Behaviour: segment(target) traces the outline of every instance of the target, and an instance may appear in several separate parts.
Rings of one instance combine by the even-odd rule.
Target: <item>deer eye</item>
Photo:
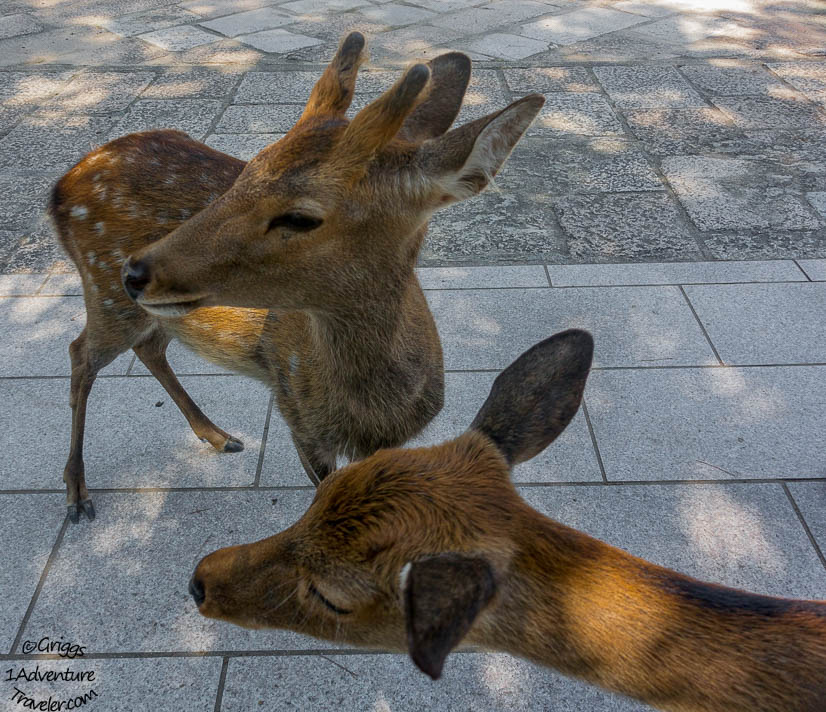
[[[299,232],[307,232],[316,229],[322,224],[323,220],[319,218],[296,212],[288,212],[273,218],[270,222],[268,227],[268,231],[280,227],[284,227],[291,230]]]
[[[327,608],[339,615],[345,615],[351,613],[351,611],[340,608],[331,602],[322,595],[312,583],[309,583],[308,587],[309,593],[322,602]]]

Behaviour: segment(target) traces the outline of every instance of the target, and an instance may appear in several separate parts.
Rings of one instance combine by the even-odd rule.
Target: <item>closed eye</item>
[[[311,582],[308,587],[310,593],[323,603],[327,608],[339,615],[345,615],[351,613],[351,611],[340,608],[336,606],[322,595]]]
[[[323,219],[296,212],[288,212],[273,218],[269,223],[268,230],[272,230],[280,227],[284,227],[291,230],[299,232],[307,232],[316,229],[323,223]]]

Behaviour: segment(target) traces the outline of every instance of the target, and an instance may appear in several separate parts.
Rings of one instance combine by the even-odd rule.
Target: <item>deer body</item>
[[[260,542],[218,550],[199,562],[189,587],[202,614],[249,627],[285,628],[341,643],[408,651],[421,670],[438,679],[447,655],[457,646],[469,645],[511,653],[672,712],[819,712],[826,709],[826,602],[800,601],[768,597],[704,583],[640,559],[542,515],[524,502],[510,480],[510,467],[537,454],[563,430],[579,406],[591,360],[592,341],[586,333],[569,330],[533,347],[498,377],[487,400],[465,435],[431,448],[384,450],[342,469],[322,483],[310,508],[293,527]]]
[[[50,206],[60,240],[82,274],[88,325],[71,347],[72,442],[64,475],[70,519],[95,515],[86,485],[82,453],[87,398],[98,371],[131,347],[180,407],[196,434],[222,452],[240,451],[242,443],[212,423],[189,397],[166,362],[165,349],[173,337],[212,362],[266,382],[273,388],[305,470],[316,484],[334,469],[337,457],[363,458],[380,448],[399,445],[420,431],[442,408],[443,364],[438,334],[414,270],[429,218],[436,209],[478,193],[498,170],[541,107],[542,97],[529,96],[501,111],[449,132],[470,78],[470,59],[456,52],[410,68],[393,87],[349,120],[344,115],[352,99],[359,65],[363,61],[364,37],[352,32],[318,81],[295,128],[246,164],[174,131],[151,131],[122,137],[90,153],[56,184]]]

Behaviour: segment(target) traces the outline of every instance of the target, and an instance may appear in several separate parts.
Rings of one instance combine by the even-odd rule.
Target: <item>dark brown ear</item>
[[[410,564],[402,585],[409,653],[415,664],[435,681],[440,677],[446,657],[469,631],[477,616],[494,595],[496,587],[491,567],[484,559],[460,554],[448,553],[427,558]]]
[[[519,357],[496,378],[489,395],[469,428],[486,434],[496,445],[511,465],[530,459],[542,451],[563,431],[575,414],[580,404],[593,357],[593,339],[588,332],[572,329],[557,334],[533,346]]]
[[[449,129],[459,112],[471,76],[471,60],[465,55],[458,52],[452,52],[438,56],[428,63],[431,73],[431,83],[429,95],[406,119],[399,133],[401,138],[417,143],[442,135]]]

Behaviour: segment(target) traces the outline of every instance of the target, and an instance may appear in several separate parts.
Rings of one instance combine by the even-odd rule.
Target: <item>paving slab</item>
[[[645,150],[654,155],[661,156],[687,155],[712,152],[723,143],[741,136],[741,131],[727,115],[715,108],[687,108],[685,109],[657,109],[635,110],[625,112],[626,121],[634,135],[643,143]]]
[[[0,323],[4,337],[0,342],[0,376],[70,376],[69,343],[78,336],[85,323],[85,308],[82,297],[55,298],[49,297],[36,297],[28,298],[10,297],[0,299]],[[120,357],[102,372],[125,374],[129,362]]]
[[[218,41],[220,37],[193,26],[185,25],[180,25],[146,33],[139,36],[141,40],[157,46],[164,50],[176,52]]]
[[[89,397],[84,455],[87,484],[91,488],[248,486],[254,481],[269,400],[269,391],[258,383],[235,376],[181,376],[180,380],[198,406],[218,425],[244,441],[245,451],[225,455],[198,440],[173,401],[154,378],[98,378]],[[63,489],[61,477],[70,442],[71,412],[69,406],[69,383],[68,379],[8,379],[0,381],[8,411],[14,415],[15,428],[4,434],[4,447],[13,456],[2,467],[6,487],[16,489]],[[31,442],[39,442],[36,452],[31,449]]]
[[[47,274],[41,274],[34,273],[30,274],[0,274],[0,296],[22,296],[33,295],[46,282]]]
[[[148,72],[85,72],[76,76],[58,93],[41,107],[48,110],[59,110],[93,114],[118,112],[126,108],[155,78],[155,74]]]
[[[325,709],[392,710],[396,712],[417,712],[430,709],[448,712],[502,712],[557,709],[578,712],[597,710],[608,712],[644,712],[650,708],[639,703],[563,677],[555,672],[503,654],[455,653],[447,658],[442,678],[435,683],[420,672],[406,655],[341,655],[246,658],[234,658],[230,660],[222,703],[222,712],[235,712],[257,708],[287,710]],[[277,687],[272,680],[284,681]]]
[[[826,502],[826,482],[796,482],[787,484],[791,494],[822,553],[826,551]]]
[[[120,17],[107,18],[101,23],[104,28],[123,37],[130,37],[198,20],[200,16],[181,7],[171,6],[169,7],[161,7]]]
[[[202,17],[207,18],[226,15],[239,12],[276,4],[273,0],[188,0],[190,1],[180,3],[181,7]]]
[[[787,98],[782,100],[771,97],[720,97],[712,99],[712,103],[729,116],[738,126],[748,129],[797,127],[808,129],[826,124],[826,114],[809,102]]]
[[[468,45],[469,49],[493,57],[508,60],[519,60],[541,52],[547,49],[547,43],[513,34],[503,33],[490,33],[479,39],[471,41]]]
[[[774,166],[739,158],[691,156],[666,157],[662,162],[662,170],[694,223],[701,231],[779,228],[795,230],[816,229],[823,225],[807,205],[799,187],[792,178]]]
[[[254,33],[239,35],[237,40],[266,52],[285,53],[304,48],[322,44],[321,40],[304,35],[292,33],[282,29],[272,29]]]
[[[599,92],[599,86],[585,67],[537,67],[535,68],[507,68],[502,71],[510,91],[520,94],[525,93],[576,92]]]
[[[167,359],[177,376],[190,375],[229,375],[234,372],[212,363],[201,357],[177,340],[173,340],[169,345],[167,351]],[[151,373],[140,360],[136,359],[129,372],[130,376],[147,376]]]
[[[446,370],[502,369],[533,344],[561,330],[574,327],[592,331],[597,345],[594,360],[596,366],[709,365],[717,362],[678,287],[591,288],[428,291],[426,295],[436,320],[443,346]]]
[[[88,652],[271,650],[329,649],[336,646],[285,631],[252,631],[199,616],[187,590],[188,579],[200,558],[220,547],[252,542],[277,533],[296,521],[306,510],[314,495],[313,489],[294,491],[165,492],[145,493],[104,493],[95,495],[96,521],[69,527],[25,632],[28,639],[38,640],[45,635],[69,635],[88,646]]]
[[[699,579],[768,595],[807,599],[823,598],[826,593],[826,574],[780,484],[720,484],[644,485],[616,487],[589,487],[523,488],[520,494],[535,508],[550,517],[645,559]]]
[[[24,13],[8,15],[0,17],[0,39],[4,39],[24,35],[29,35],[40,31],[45,28],[32,17]]]
[[[20,65],[30,63],[53,63],[78,51],[98,51],[109,42],[115,42],[121,39],[118,35],[102,29],[89,28],[79,33],[76,27],[70,26],[27,35],[0,39],[0,66]]]
[[[0,570],[0,590],[4,603],[4,614],[0,620],[0,648],[6,654],[11,648],[65,517],[65,507],[56,506],[54,495],[31,494],[27,495],[4,494],[0,496],[5,520],[0,537],[4,553],[4,565]]]
[[[747,96],[754,95],[779,96],[789,91],[785,85],[761,67],[749,67],[701,65],[684,65],[680,67],[680,72],[696,86],[711,94],[723,96]]]
[[[202,26],[230,37],[271,29],[290,24],[295,21],[295,17],[271,7],[257,9],[224,16],[214,20],[202,22]]]
[[[233,100],[233,104],[248,104],[293,103],[306,102],[314,86],[320,77],[319,72],[303,71],[278,71],[276,72],[250,72],[245,75],[237,89]]]
[[[36,219],[45,213],[49,193],[57,178],[54,174],[38,175],[0,174],[0,192],[3,196],[3,200],[0,206],[0,218],[5,229],[22,231],[27,229]]]
[[[811,259],[807,260],[799,260],[798,262],[800,266],[811,280],[816,281],[826,281],[826,259]]]
[[[370,5],[367,0],[297,0],[279,6],[298,15],[325,16],[330,10],[342,12]]]
[[[568,246],[571,256],[579,261],[627,261],[696,260],[701,258],[701,253],[690,229],[684,222],[672,199],[665,193],[642,193],[575,195],[554,199],[554,207],[561,227],[568,236]]]
[[[821,317],[826,307],[826,285],[807,283],[796,284],[760,284],[687,286],[685,291],[723,361],[730,364],[826,363],[826,325]]]
[[[737,232],[706,234],[701,238],[708,254],[716,259],[731,260],[770,259],[781,259],[806,257],[815,258],[826,257],[826,237],[823,232],[776,230],[754,234]]]
[[[573,134],[599,136],[624,134],[623,128],[616,114],[606,99],[602,95],[586,93],[560,93],[547,94],[545,103],[537,118],[527,132],[527,136],[551,136],[562,137]]]
[[[554,9],[543,3],[526,0],[519,2],[509,2],[505,0],[500,0],[478,7],[465,9],[429,20],[431,24],[440,27],[456,29],[466,35],[474,35],[494,29],[503,25],[516,23],[520,21],[550,12]],[[523,31],[521,35],[530,36]],[[540,37],[536,39],[545,40]]]
[[[318,38],[337,47],[340,40],[350,32],[359,31],[367,38],[371,47],[373,41],[378,38],[381,33],[391,29],[388,25],[369,20],[357,10],[337,15],[314,15],[302,16],[301,20],[289,26],[291,32]],[[359,81],[366,70],[362,68],[359,73]]]
[[[522,26],[520,34],[557,45],[571,45],[587,39],[626,28],[644,22],[646,18],[604,7],[587,7],[562,14],[552,15]]]
[[[199,140],[206,135],[213,121],[223,108],[220,101],[211,99],[178,99],[173,101],[142,99],[133,103],[129,111],[109,132],[109,138],[113,139],[134,132],[160,128],[181,130]]]
[[[413,25],[382,33],[372,40],[370,50],[372,57],[382,58],[382,53],[388,57],[403,58],[408,61],[413,57],[429,59],[445,52],[438,46],[453,42],[462,37],[462,33],[450,27],[438,27],[423,25]]]
[[[227,153],[243,160],[249,161],[263,149],[283,138],[284,133],[264,133],[260,134],[248,133],[242,134],[212,134],[206,140],[206,144],[220,151]]]
[[[49,275],[39,292],[39,296],[83,296],[82,283],[79,274],[75,273],[53,273]]]
[[[59,57],[61,63],[82,66],[114,67],[118,66],[131,67],[157,62],[168,62],[170,58],[166,50],[160,46],[144,41],[139,37],[122,38],[112,32],[99,44],[85,47]]]
[[[75,673],[94,674],[94,680],[19,683],[19,687],[25,696],[21,701],[13,700],[18,704],[57,704],[86,699],[81,705],[116,710],[156,710],[160,712],[192,712],[213,708],[216,697],[222,664],[221,657],[94,659],[74,657],[68,666]],[[37,668],[42,673],[66,671],[67,660],[55,661],[39,660],[35,662],[19,662],[9,663],[14,676],[24,669],[29,674]]]
[[[821,62],[803,61],[792,61],[788,62],[771,63],[767,65],[771,71],[796,88],[814,98],[822,99],[826,90],[826,68]]]
[[[820,191],[816,191],[812,192],[809,192],[805,195],[808,201],[822,217],[826,219],[826,192]]]
[[[156,77],[152,84],[142,93],[141,98],[146,99],[199,98],[221,98],[229,95],[240,79],[240,73],[230,67],[211,68],[203,67],[185,67],[177,68],[173,67],[168,69]]]
[[[597,78],[617,107],[626,108],[702,107],[706,105],[700,96],[673,67],[647,67],[641,66],[619,67],[603,67],[593,68]]]
[[[263,133],[268,134],[285,132],[290,130],[300,117],[304,108],[303,104],[234,105],[228,107],[215,127],[215,131],[221,133]]]
[[[465,267],[419,268],[416,273],[423,289],[445,289],[492,288],[545,287],[549,286],[545,270],[541,265],[527,266]]]
[[[425,23],[438,15],[428,10],[407,5],[403,5],[391,2],[374,7],[364,7],[360,9],[360,14],[372,21],[389,26],[402,26],[420,22]]]
[[[774,261],[669,263],[585,265],[547,265],[553,287],[648,285],[720,283],[745,282],[772,282],[805,281],[806,277],[792,260],[778,260]]]
[[[587,405],[609,481],[826,477],[826,467],[815,443],[820,442],[819,424],[821,418],[826,370],[820,366],[787,367],[622,370],[593,372],[590,377]]]
[[[79,70],[41,70],[24,72],[10,71],[0,73],[0,99],[4,107],[18,106],[30,104],[37,104],[60,91]]]

